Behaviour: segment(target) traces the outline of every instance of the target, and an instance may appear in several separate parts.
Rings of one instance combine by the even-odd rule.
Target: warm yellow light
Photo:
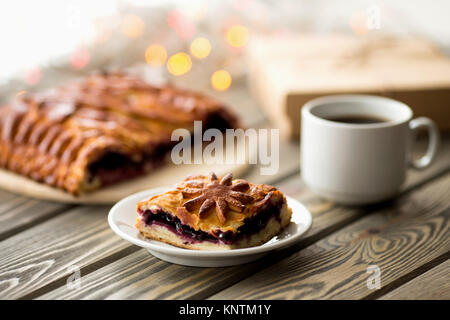
[[[145,28],[145,24],[143,20],[138,16],[133,14],[128,14],[123,18],[121,26],[122,30],[122,32],[128,37],[133,38],[137,38],[143,34]]]
[[[241,47],[245,45],[248,41],[249,35],[248,29],[241,25],[232,25],[228,30],[226,34],[226,38],[229,44],[234,47]]]
[[[182,75],[186,73],[191,69],[192,65],[192,61],[189,55],[183,52],[182,52],[172,55],[168,60],[167,65],[168,71],[172,74],[177,76]]]
[[[214,72],[211,78],[211,83],[214,88],[215,89],[219,91],[223,91],[228,89],[231,84],[232,80],[231,76],[228,71],[223,70],[219,70]]]
[[[145,57],[146,61],[149,65],[156,66],[160,66],[164,64],[167,58],[167,54],[166,49],[162,46],[157,44],[153,44],[153,45],[148,46],[145,52]]]
[[[197,58],[200,59],[206,58],[210,53],[211,51],[211,45],[208,39],[200,37],[193,40],[190,46],[190,50],[192,55]]]

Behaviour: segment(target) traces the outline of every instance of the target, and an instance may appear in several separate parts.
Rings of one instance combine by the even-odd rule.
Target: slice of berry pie
[[[290,222],[292,211],[288,206],[285,196],[274,187],[262,184],[253,184],[241,179],[233,179],[232,174],[227,174],[220,179],[212,172],[209,177],[201,175],[188,177],[172,189],[162,194],[154,196],[148,200],[139,202],[137,206],[138,216],[136,226],[144,237],[165,242],[172,245],[189,249],[210,250],[224,250],[248,247],[260,245],[268,241],[280,232]]]

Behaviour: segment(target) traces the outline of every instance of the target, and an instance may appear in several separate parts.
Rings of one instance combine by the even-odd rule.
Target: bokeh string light
[[[109,57],[118,65],[124,64],[133,59],[138,60],[144,58],[147,65],[155,68],[146,69],[155,74],[159,72],[161,79],[167,80],[167,77],[180,76],[192,71],[194,64],[198,63],[199,67],[195,69],[195,77],[202,77],[202,81],[205,85],[209,82],[215,90],[222,91],[227,90],[231,84],[231,76],[234,80],[241,75],[241,62],[237,61],[242,48],[248,43],[250,35],[250,29],[253,25],[250,20],[237,16],[229,19],[217,21],[217,27],[213,30],[207,25],[210,21],[211,15],[207,12],[211,9],[206,4],[195,9],[173,6],[159,12],[159,18],[160,28],[152,28],[156,23],[153,19],[155,15],[135,10],[122,13],[112,26],[107,19],[94,25],[97,32],[93,40],[96,47],[105,47],[105,52],[104,56]],[[75,70],[81,70],[89,72],[107,59],[97,58],[99,49],[88,46],[85,41],[82,48],[69,51],[68,57],[69,67]],[[32,70],[22,77],[28,85],[35,85],[41,82],[42,70]],[[122,57],[106,52],[107,48],[111,50],[116,50],[115,43],[123,42],[123,50],[130,54]],[[184,81],[189,78],[182,77],[176,81]],[[131,45],[126,38],[133,40]],[[229,55],[231,51],[239,54]],[[208,62],[201,63],[202,58]],[[134,48],[139,48],[138,53]],[[113,35],[124,35],[118,37]]]
[[[167,66],[168,71],[173,75],[178,76],[182,75],[190,71],[190,70],[192,66],[192,61],[189,55],[183,52],[180,52],[173,55],[168,59]]]
[[[196,58],[201,59],[205,58],[210,54],[211,50],[211,45],[209,40],[205,38],[201,37],[197,37],[199,38],[194,39],[191,44],[190,47],[190,51],[192,55]]]
[[[168,13],[167,18],[167,23],[171,28],[175,30],[176,34],[183,39],[189,39],[195,35],[196,31],[196,27],[193,21],[187,16],[177,10],[173,10]]]
[[[227,30],[226,35],[227,42],[233,47],[239,48],[244,46],[247,44],[249,37],[249,32],[247,28],[241,25],[237,24],[233,25]]]
[[[132,14],[128,14],[124,16],[121,26],[122,30],[122,31],[127,37],[132,38],[137,38],[141,36],[144,32],[145,28],[145,24],[143,20],[139,16]]]
[[[39,67],[26,71],[24,77],[24,82],[31,86],[37,85],[41,80],[43,76],[42,71]]]
[[[154,3],[122,4],[106,15],[101,9],[90,18],[91,11],[82,11],[80,30],[65,30],[63,24],[59,26],[62,42],[52,41],[45,46],[27,45],[35,48],[32,55],[27,55],[26,45],[4,61],[17,59],[17,66],[26,71],[44,62],[48,57],[51,62],[42,69],[45,78],[52,78],[53,64],[58,64],[50,53],[54,51],[55,57],[64,56],[64,68],[87,73],[97,69],[109,69],[133,67],[140,63],[145,63],[149,81],[166,81],[178,74],[189,72],[189,76],[170,79],[181,86],[190,86],[190,77],[195,78],[195,87],[211,86],[211,77],[214,71],[224,69],[230,73],[234,83],[246,74],[245,61],[242,57],[244,47],[248,46],[254,34],[286,35],[313,28],[313,22],[306,19],[308,10],[294,12],[297,6],[294,0],[288,0],[286,4],[273,4],[267,1],[249,0],[232,0],[219,4],[204,0],[188,4],[182,1]],[[373,28],[368,23],[372,14],[361,6],[344,13],[340,29],[347,27],[349,31],[362,36],[372,32]],[[185,52],[191,58],[184,58],[182,64],[172,63],[170,69],[167,63],[170,56],[178,52]],[[27,76],[23,73],[19,75],[21,81],[27,78],[28,83],[41,85],[39,72]],[[89,54],[81,52],[74,52],[79,45],[89,50]],[[0,78],[10,72],[4,68]],[[8,86],[18,92],[12,81]],[[27,25],[12,17],[18,24]],[[157,44],[162,47],[148,47]],[[36,28],[42,25],[35,24]]]
[[[90,54],[88,50],[83,48],[79,49],[78,49],[71,53],[70,58],[70,62],[73,68],[77,69],[81,69],[83,68],[89,63],[90,59]]]
[[[217,70],[219,71],[215,71],[211,77],[211,83],[214,89],[220,91],[224,91],[228,89],[230,87],[232,80],[230,73],[225,70]]]
[[[145,58],[147,63],[152,66],[162,66],[166,62],[167,56],[167,52],[165,48],[161,45],[157,44],[154,44],[147,47],[145,53]]]

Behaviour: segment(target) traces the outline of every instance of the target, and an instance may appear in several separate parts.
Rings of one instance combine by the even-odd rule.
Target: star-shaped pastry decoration
[[[242,181],[232,185],[232,174],[230,173],[226,175],[219,181],[215,173],[211,173],[210,178],[211,182],[206,184],[193,181],[189,181],[186,188],[182,190],[183,195],[186,196],[198,195],[198,196],[184,203],[183,206],[190,212],[199,207],[199,218],[206,218],[212,211],[215,206],[217,216],[221,224],[226,223],[226,216],[228,209],[231,209],[238,212],[242,212],[247,204],[253,203],[254,199],[252,196],[245,193],[249,188],[248,182]]]

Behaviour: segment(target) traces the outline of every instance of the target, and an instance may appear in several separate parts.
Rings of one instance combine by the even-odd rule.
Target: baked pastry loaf
[[[268,241],[280,232],[290,222],[292,211],[288,206],[285,196],[274,187],[262,184],[253,184],[241,179],[233,179],[230,173],[219,179],[213,172],[209,177],[201,175],[188,177],[172,189],[164,193],[138,203],[137,208],[138,216],[136,226],[143,236],[152,239],[165,242],[182,248],[205,250],[226,250],[260,245]]]
[[[176,89],[172,87],[155,87],[134,76],[120,73],[90,75],[78,83],[71,84],[41,93],[24,95],[9,106],[0,108],[0,167],[13,171],[37,181],[59,188],[76,195],[147,173],[162,163],[167,153],[176,142],[171,142],[171,134],[174,129],[185,128],[192,131],[194,120],[201,120],[203,129],[213,128],[222,129],[239,127],[237,118],[218,101],[193,92]]]

